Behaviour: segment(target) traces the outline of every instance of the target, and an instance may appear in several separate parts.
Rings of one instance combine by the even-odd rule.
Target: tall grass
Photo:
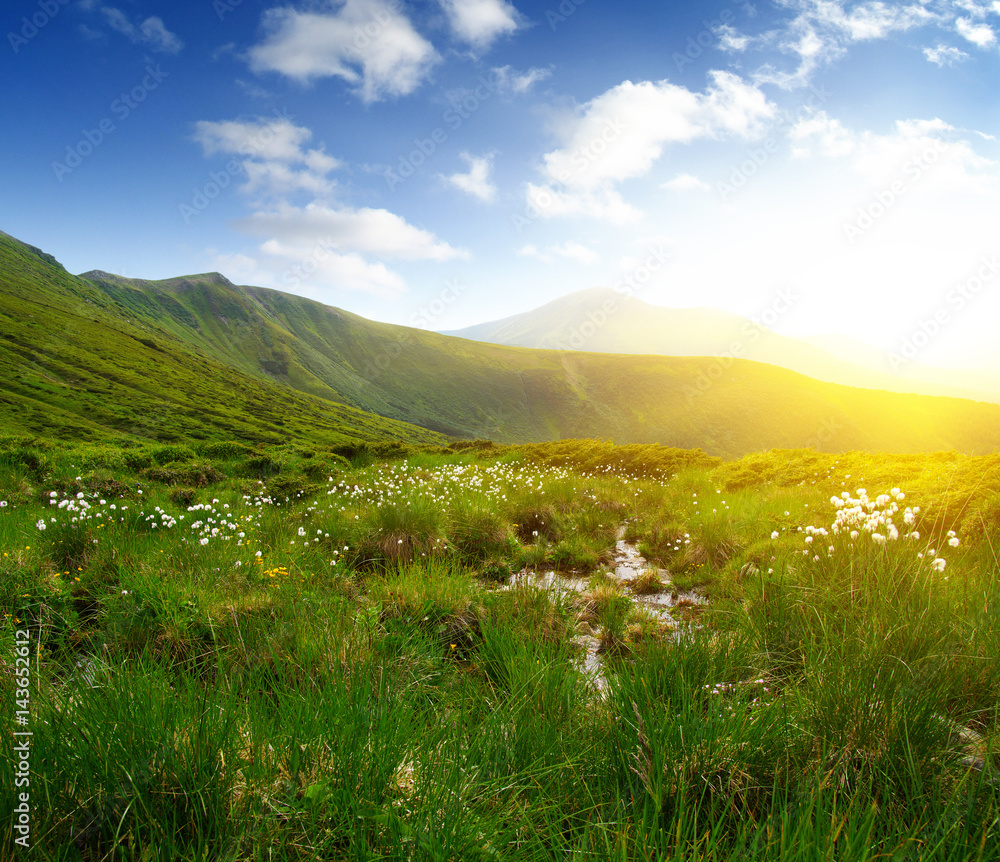
[[[0,710],[15,715],[14,630],[31,631],[32,855],[44,860],[227,859],[990,860],[1000,837],[1000,782],[994,752],[1000,696],[1000,600],[991,478],[979,483],[961,460],[899,458],[909,503],[921,506],[920,539],[874,542],[870,535],[824,534],[836,513],[829,496],[884,475],[893,488],[892,459],[771,453],[724,465],[662,453],[677,469],[625,480],[640,454],[593,446],[577,454],[588,474],[535,462],[574,454],[572,444],[501,459],[491,446],[379,460],[370,453],[264,453],[214,445],[88,454],[51,447],[0,461],[0,604]],[[697,583],[709,600],[702,609],[677,608],[670,626],[652,620],[638,596],[604,573],[621,527],[680,586]],[[524,565],[588,571],[589,591],[568,596],[525,583],[479,579],[484,570],[513,572]],[[135,471],[178,469],[209,458],[222,478],[190,495]],[[0,763],[0,810],[15,807],[12,736],[5,735]],[[582,670],[583,632],[600,630],[602,689]],[[246,462],[265,454],[276,471],[263,480],[247,476]],[[979,522],[951,518],[950,487]],[[0,827],[6,855],[14,852],[10,819]],[[609,454],[608,470],[595,470],[594,453]],[[937,525],[959,523],[955,538]]]

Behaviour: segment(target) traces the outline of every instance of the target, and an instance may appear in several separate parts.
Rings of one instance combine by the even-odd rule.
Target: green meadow
[[[29,793],[30,851],[17,846],[13,815],[0,824],[4,857],[56,860],[584,860],[995,860],[1000,832],[1000,773],[995,769],[1000,670],[1000,457],[768,451],[725,462],[694,450],[580,440],[513,447],[488,443],[252,446],[235,442],[72,444],[10,436],[0,444],[0,673],[4,719],[30,736],[29,783],[19,790],[15,737],[5,733],[0,764],[0,809],[12,812]],[[648,559],[650,569],[628,583],[611,576],[619,535]],[[661,580],[666,591],[700,596],[655,614],[641,596]],[[518,575],[547,572],[582,589],[551,589]],[[599,670],[583,663],[580,632],[594,633]],[[15,658],[27,652],[29,672],[17,677]]]

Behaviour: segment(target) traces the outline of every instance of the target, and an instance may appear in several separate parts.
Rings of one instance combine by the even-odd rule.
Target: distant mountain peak
[[[218,272],[209,272],[205,273],[176,277],[162,280],[157,283],[164,286],[182,289],[207,284],[222,287],[237,287],[227,277]]]
[[[79,277],[93,281],[114,284],[130,284],[132,280],[123,276],[106,272],[106,271],[95,269],[79,274]]]

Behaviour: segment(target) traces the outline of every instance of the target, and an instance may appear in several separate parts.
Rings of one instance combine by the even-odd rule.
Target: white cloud
[[[82,23],[78,25],[78,31],[85,40],[93,42],[104,42],[106,39],[106,35],[103,31],[97,30]]]
[[[305,192],[317,197],[329,195],[335,187],[326,174],[341,166],[340,162],[320,149],[303,149],[313,133],[280,117],[273,120],[261,118],[251,121],[200,121],[196,123],[194,139],[201,144],[206,155],[213,155],[218,153],[248,157],[241,162],[248,178],[243,190],[249,192],[262,192],[281,199],[298,192]]]
[[[267,35],[264,40],[249,50],[250,66],[256,71],[274,71],[304,83],[323,77],[339,77],[355,87],[360,98],[367,104],[389,96],[399,96],[411,93],[421,84],[439,58],[432,45],[415,30],[399,5],[381,0],[347,0],[334,12],[301,12],[288,7],[273,8],[264,14],[262,23]]]
[[[1000,14],[1000,3],[994,1],[990,7],[968,0],[933,3],[927,1],[896,3],[869,0],[849,6],[844,0],[780,0],[779,5],[792,11],[795,15],[780,26],[756,36],[748,37],[727,26],[716,29],[723,50],[742,51],[748,48],[774,49],[797,58],[799,64],[793,70],[781,69],[769,61],[752,74],[754,82],[775,84],[786,89],[806,86],[817,68],[843,57],[854,43],[882,39],[926,25],[932,25],[948,32],[954,31],[981,49],[993,45],[997,39],[996,31],[982,20],[989,14]],[[957,49],[939,45],[922,50],[928,60],[942,66],[965,59],[967,55]]]
[[[183,48],[183,42],[174,34],[167,30],[161,18],[153,15],[141,22],[138,29],[121,10],[111,7],[101,7],[100,11],[108,25],[113,29],[125,36],[134,43],[146,45],[155,51],[172,54],[177,53]],[[84,8],[91,9],[92,5]]]
[[[920,3],[892,4],[875,0],[859,3],[847,9],[843,0],[784,0],[780,5],[793,11],[795,16],[781,26],[751,38],[739,35],[741,50],[747,47],[776,48],[779,52],[797,57],[798,67],[792,71],[779,69],[769,62],[754,72],[753,81],[760,83],[770,83],[788,89],[807,85],[815,69],[844,56],[852,43],[886,38],[893,34],[937,21],[941,18]],[[725,47],[726,32],[721,36]]]
[[[707,191],[711,189],[707,184],[695,176],[687,173],[682,173],[662,185],[663,188],[674,191],[681,191],[696,190]]]
[[[152,15],[140,24],[141,40],[156,50],[166,53],[178,53],[184,45],[177,36],[167,30],[161,18]]]
[[[484,202],[491,202],[496,199],[497,188],[490,180],[490,175],[492,168],[493,154],[488,154],[478,159],[463,151],[460,156],[469,166],[469,172],[464,174],[458,173],[446,177],[449,183]]]
[[[526,213],[528,218],[547,218],[580,216],[605,220],[616,223],[625,223],[634,221],[642,215],[636,208],[626,202],[616,190],[610,188],[561,191],[546,185],[540,186],[529,182],[526,187],[527,208]]]
[[[719,38],[719,48],[726,51],[741,52],[745,50],[751,42],[750,37],[742,34],[728,24],[724,24],[714,31]]]
[[[815,117],[797,124],[790,132],[790,139],[797,145],[796,154],[802,156],[815,154],[826,157],[850,157],[849,165],[871,187],[884,189],[899,181],[906,188],[950,192],[966,192],[978,196],[994,192],[999,188],[998,164],[977,154],[968,141],[958,137],[960,130],[937,118],[929,120],[899,120],[890,134],[878,134],[868,131],[858,133],[847,129],[837,120],[820,111]]]
[[[296,126],[286,119],[267,120],[260,118],[254,121],[200,121],[195,123],[195,140],[201,144],[206,155],[221,153],[251,156],[266,160],[301,161],[305,158],[301,146],[310,139],[312,133],[308,128]]]
[[[700,138],[752,137],[763,132],[766,121],[776,116],[776,108],[759,89],[729,72],[711,71],[712,84],[701,94],[666,81],[633,83],[627,80],[587,103],[561,127],[562,147],[544,155],[545,185],[528,184],[528,203],[538,209],[542,217],[581,215],[621,222],[635,219],[639,213],[613,188],[616,183],[646,174],[670,143],[687,143]]]
[[[939,66],[951,66],[968,58],[969,54],[957,48],[951,46],[947,46],[940,43],[933,48],[925,48],[923,52],[928,61],[936,64]]]
[[[270,211],[260,211],[236,222],[237,228],[251,234],[266,236],[288,246],[300,247],[321,241],[327,246],[339,252],[351,251],[405,260],[424,260],[445,261],[468,256],[466,252],[454,248],[431,233],[411,225],[401,217],[387,210],[370,208],[354,209],[346,207],[336,208],[313,203],[303,207],[282,204]]]
[[[280,116],[273,120],[196,122],[194,139],[201,144],[207,156],[222,154],[243,158],[239,163],[248,177],[242,190],[270,199],[254,203],[254,213],[233,223],[239,231],[264,238],[256,254],[215,255],[219,270],[253,283],[316,296],[326,302],[325,292],[343,290],[360,291],[389,298],[405,290],[405,281],[381,260],[368,260],[369,256],[407,261],[446,261],[469,256],[388,210],[368,208],[359,209],[328,203],[336,187],[326,175],[342,164],[320,148],[306,149],[312,132]],[[304,206],[293,205],[288,199],[304,192],[312,201]]]
[[[953,5],[958,8],[961,9],[974,17],[981,18],[985,17],[991,11],[990,7],[979,3],[974,0],[953,0]],[[1000,14],[1000,2],[994,2],[991,9],[996,13]]]
[[[968,41],[980,48],[985,48],[993,44],[996,40],[996,34],[990,26],[984,23],[975,23],[970,19],[965,17],[956,19],[955,26],[957,32]]]
[[[499,89],[508,89],[519,94],[526,92],[532,88],[534,84],[549,77],[552,70],[533,67],[522,73],[512,71],[510,65],[501,67],[494,67],[492,71]]]
[[[819,111],[811,117],[801,120],[793,126],[789,133],[793,145],[792,154],[798,157],[810,156],[813,151],[811,145],[815,144],[820,154],[830,157],[836,157],[848,155],[855,150],[857,143],[855,135],[844,127],[839,120],[829,117],[825,111]]]
[[[587,265],[593,265],[600,261],[600,256],[591,249],[575,241],[568,241],[562,244],[550,247],[551,252],[562,257],[577,261],[582,264]]]
[[[600,261],[600,256],[590,248],[576,241],[570,240],[560,245],[552,245],[543,250],[539,250],[534,244],[525,245],[516,253],[520,256],[534,258],[546,263],[552,263],[555,256],[573,260],[584,265],[590,266],[594,265]]]
[[[441,6],[447,16],[454,35],[460,40],[467,43],[479,51],[489,47],[495,39],[502,35],[514,32],[518,26],[518,12],[512,5],[504,0],[439,0]]]
[[[344,291],[367,294],[383,299],[394,299],[405,291],[405,283],[401,277],[381,263],[373,263],[354,253],[340,254],[319,242],[305,243],[298,245],[268,241],[259,246],[257,254],[215,254],[212,258],[212,266],[234,282],[256,285],[303,294],[324,302],[336,302],[331,298]]]
[[[124,14],[119,9],[108,7],[103,7],[100,11],[110,26],[121,34],[131,37],[135,35],[135,28]]]
[[[405,280],[382,260],[369,260],[370,256],[408,261],[446,261],[468,255],[439,240],[431,233],[412,226],[399,216],[386,210],[338,208],[313,203],[301,208],[281,203],[268,211],[261,210],[234,223],[239,231],[264,238],[254,254],[216,255],[217,268],[233,279],[303,294],[326,301],[328,292],[348,291],[365,293],[382,298],[393,298],[406,290]]]
[[[332,182],[319,173],[311,170],[296,170],[286,163],[273,161],[261,162],[247,160],[242,164],[247,176],[247,181],[243,188],[247,193],[264,192],[275,197],[284,198],[300,191],[319,197],[325,196],[331,193],[334,187]]]
[[[626,81],[602,94],[583,106],[581,114],[566,126],[563,146],[545,155],[545,174],[550,181],[576,188],[594,188],[647,173],[669,143],[686,143],[698,138],[751,137],[762,130],[765,121],[775,115],[775,105],[769,102],[761,91],[729,72],[712,71],[712,84],[705,93],[696,93],[667,81],[634,83]]]
[[[895,5],[874,0],[856,5],[849,13],[835,3],[816,3],[817,20],[843,32],[852,41],[861,41],[885,38],[895,32],[907,30],[932,20],[934,15],[918,4]]]

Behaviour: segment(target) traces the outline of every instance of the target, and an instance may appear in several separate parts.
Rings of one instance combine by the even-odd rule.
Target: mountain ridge
[[[818,382],[785,369],[737,357],[720,368],[718,357],[629,355],[531,349],[483,343],[369,320],[343,309],[262,287],[240,286],[212,273],[159,280],[104,278],[101,270],[88,271],[93,280],[77,277],[28,252],[26,244],[0,238],[0,418],[9,429],[37,433],[165,439],[239,439],[255,442],[329,441],[367,439],[438,443],[457,438],[491,438],[501,442],[533,442],[580,437],[701,449],[728,458],[763,449],[810,446],[823,451],[860,450],[910,452],[950,449],[971,452],[1000,451],[1000,407],[959,399],[900,395]]]
[[[897,363],[906,373],[895,373],[884,352],[855,339],[851,348],[845,345],[849,338],[797,337],[780,336],[758,320],[710,307],[676,308],[652,305],[638,298],[606,288],[589,288],[563,296],[532,310],[456,330],[443,331],[448,335],[493,343],[534,348],[668,356],[699,355],[751,359],[793,370],[818,380],[852,386],[918,394],[962,397],[1000,403],[1000,375],[954,373],[907,361]],[[779,295],[767,312],[778,316],[791,306],[793,300]]]

